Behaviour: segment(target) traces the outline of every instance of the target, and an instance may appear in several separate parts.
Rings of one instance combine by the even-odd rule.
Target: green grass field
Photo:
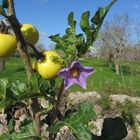
[[[119,76],[115,74],[115,72],[113,68],[109,68],[107,63],[105,60],[93,59],[84,59],[86,60],[81,60],[82,64],[86,66],[91,66],[96,69],[96,71],[92,76],[88,78],[87,83],[87,89],[85,90],[81,89],[78,85],[75,85],[70,88],[71,91],[79,91],[79,90],[83,92],[86,91],[103,91],[107,92],[111,94],[126,94],[136,96],[140,96],[140,62],[123,62],[121,66],[122,72]],[[21,81],[25,81],[26,79],[26,75],[24,69],[23,63],[21,59],[17,58],[10,58],[6,60],[6,69],[5,71],[0,73],[0,78],[4,78],[5,77],[9,79],[9,81],[19,80]]]

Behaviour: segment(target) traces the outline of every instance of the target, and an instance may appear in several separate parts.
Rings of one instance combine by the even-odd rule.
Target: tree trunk
[[[109,60],[108,58],[109,66],[111,68],[112,68],[113,56],[110,52],[109,54]]]
[[[5,69],[5,59],[4,58],[0,58],[0,72],[4,71]]]
[[[117,75],[119,75],[119,64],[117,63],[115,63],[115,70]]]
[[[108,62],[109,68],[112,68],[112,62]]]

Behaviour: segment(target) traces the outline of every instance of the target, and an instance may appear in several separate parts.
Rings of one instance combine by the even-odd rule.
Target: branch
[[[14,4],[13,0],[8,0],[9,5],[8,10],[9,14],[14,15],[16,18],[15,7],[14,9]]]
[[[64,80],[62,80],[60,88],[57,94],[57,98],[56,111],[58,109],[62,95],[62,94],[64,90]]]
[[[9,15],[8,19],[11,26],[13,30],[16,37],[17,42],[17,46],[21,56],[23,59],[27,75],[28,80],[29,82],[33,71],[33,70],[31,65],[29,55],[28,57],[27,47],[26,47],[27,45],[24,39],[20,28],[21,28],[21,25],[18,20],[15,13],[14,3],[13,0],[8,0],[9,4],[8,10],[10,15]],[[38,100],[39,99],[35,98],[33,100],[32,98],[32,103],[33,117],[33,121],[34,127],[37,133],[38,134],[36,135],[40,135],[40,112]],[[41,139],[37,136],[36,139],[36,140],[40,140]]]
[[[14,4],[13,0],[8,0],[9,4],[8,11],[9,12],[9,16],[7,18],[11,26],[16,37],[17,42],[17,46],[18,50],[19,51],[24,63],[27,76],[28,80],[30,80],[32,73],[33,72],[32,67],[30,61],[30,59],[27,52],[26,43],[23,37],[20,29],[21,27],[21,25],[16,17],[15,11]]]
[[[45,55],[41,52],[38,51],[35,47],[35,46],[26,41],[26,45],[27,43],[33,50],[35,54],[35,58],[38,60],[44,60],[45,59]]]

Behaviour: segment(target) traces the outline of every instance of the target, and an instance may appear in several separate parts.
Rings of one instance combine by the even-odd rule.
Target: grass
[[[71,91],[79,91],[79,90],[84,92],[85,91],[104,91],[117,94],[118,93],[123,93],[136,96],[140,96],[140,62],[123,62],[121,66],[123,75],[116,75],[114,69],[109,68],[108,65],[107,61],[99,59],[93,59],[95,58],[91,59],[81,60],[82,64],[86,66],[91,66],[96,69],[96,72],[90,76],[87,80],[87,89],[85,90],[81,89],[78,85],[75,85],[70,88]],[[25,81],[26,79],[26,72],[25,74],[23,63],[21,59],[17,58],[10,58],[6,60],[6,69],[5,71],[0,73],[0,78],[4,78],[5,77],[9,79],[9,81],[19,80],[21,81]]]

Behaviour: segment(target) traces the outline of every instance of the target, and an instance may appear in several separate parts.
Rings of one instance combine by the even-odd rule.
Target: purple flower
[[[72,62],[72,63],[69,68],[65,68],[61,69],[58,73],[58,75],[64,79],[64,89],[66,90],[71,86],[74,84],[79,84],[82,88],[86,89],[86,81],[87,77],[89,77],[92,73],[96,72],[94,71],[96,70],[91,67],[83,67],[80,63],[79,61],[76,61]]]

